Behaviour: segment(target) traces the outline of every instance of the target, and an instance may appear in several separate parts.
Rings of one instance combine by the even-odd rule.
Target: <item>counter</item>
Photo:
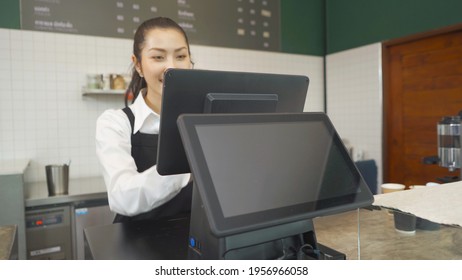
[[[186,259],[187,255],[187,245],[189,230],[189,215],[187,216],[179,216],[175,219],[155,221],[134,221],[126,223],[119,223],[94,227],[85,228],[85,259],[106,260],[177,260]]]
[[[11,225],[16,225],[17,227],[18,250],[19,258],[24,260],[26,256],[26,240],[24,216],[24,212],[25,208],[24,203],[24,173],[29,164],[29,160],[25,159],[21,160],[14,160],[0,161],[0,226]]]
[[[408,235],[397,232],[394,228],[393,217],[387,210],[359,210],[360,248],[358,252],[358,211],[353,211],[314,219],[317,242],[345,254],[350,259],[379,260],[377,259],[394,260],[414,259],[419,260],[441,260],[462,259],[462,228],[442,226],[436,231],[418,230],[412,235]],[[185,258],[186,252],[188,229],[180,227],[168,233],[161,231],[162,227],[153,225],[152,222],[138,222],[127,224],[118,224],[89,228],[85,230],[86,244],[86,257],[93,259],[178,259]],[[182,224],[187,227],[187,222]]]
[[[24,174],[29,164],[30,160],[16,160],[0,161],[0,226],[17,225],[17,238],[19,259],[30,259],[32,250],[38,251],[43,249],[54,248],[59,245],[63,250],[66,258],[75,257],[73,258],[83,257],[83,228],[94,225],[111,223],[114,218],[107,205],[107,193],[104,181],[102,177],[77,178],[69,180],[69,194],[63,195],[49,196],[46,181],[40,182],[24,183]],[[26,220],[31,219],[45,217],[49,210],[59,210],[63,217],[62,224],[50,226],[43,225],[40,229],[36,227],[29,229],[26,225]],[[61,235],[56,235],[57,230],[61,231]],[[77,210],[79,215],[74,215]]]
[[[17,160],[12,160],[0,161],[0,176],[3,175],[23,174],[25,170],[29,164],[29,160],[27,159],[21,159]]]
[[[9,225],[11,226],[0,226],[0,260],[3,260],[18,259],[18,253],[17,230],[17,226],[13,225]]]
[[[86,178],[69,179],[69,193],[65,195],[48,196],[47,182],[41,182],[27,183],[25,187],[25,204],[26,208],[44,206],[72,203],[82,201],[103,199],[107,199],[107,193],[104,181],[102,177],[90,177]]]
[[[462,259],[462,228],[442,225],[438,230],[427,230],[417,229],[414,234],[408,234],[397,232],[394,227],[394,219],[392,214],[386,209],[371,211],[363,209],[359,211],[359,233],[360,247],[358,252],[358,213],[355,211],[315,219],[314,222],[318,242],[347,254],[347,259],[381,260],[443,260]]]
[[[25,186],[25,197],[27,244],[27,254],[29,259],[84,259],[84,239],[83,232],[84,228],[99,225],[112,223],[115,214],[110,211],[108,204],[106,188],[102,177],[90,177],[88,178],[77,178],[69,180],[69,189],[68,194],[62,195],[48,196],[47,182],[41,182],[27,183]],[[58,223],[49,225],[44,222],[39,226],[35,225],[35,221],[54,221],[51,217],[59,216]]]

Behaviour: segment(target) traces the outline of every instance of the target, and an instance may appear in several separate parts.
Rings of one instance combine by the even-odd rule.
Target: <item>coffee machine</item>
[[[437,126],[438,138],[438,152],[439,164],[440,166],[448,168],[451,172],[461,168],[461,115],[444,117],[443,117]]]
[[[460,176],[438,178],[438,180],[444,183],[452,182],[461,180],[462,176],[461,159],[462,161],[462,151],[461,147],[462,139],[462,131],[461,127],[462,119],[462,111],[460,111],[459,115],[443,117],[437,124],[437,131],[438,137],[437,141],[438,147],[438,155],[436,156],[425,157],[423,161],[424,164],[437,164],[442,167],[448,168],[449,172],[460,170],[461,172]]]

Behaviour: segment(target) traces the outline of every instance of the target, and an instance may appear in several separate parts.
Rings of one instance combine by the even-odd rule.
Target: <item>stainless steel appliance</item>
[[[461,116],[449,116],[447,117],[443,117],[441,121],[437,124],[438,140],[438,149],[439,165],[448,168],[450,172],[461,168]]]
[[[110,224],[114,221],[114,214],[110,210],[107,199],[103,199],[101,200],[96,200],[84,201],[80,202],[74,206],[74,223],[75,227],[74,236],[74,259],[85,260],[84,251],[84,229],[88,227]]]
[[[62,206],[60,207],[47,208],[30,210],[26,212],[26,233],[27,255],[27,259],[72,259],[72,236],[71,225],[70,206]]]
[[[462,153],[461,145],[462,141],[462,131],[461,127],[462,123],[462,112],[461,110],[457,116],[447,116],[442,118],[437,124],[437,131],[438,137],[437,141],[438,149],[438,155],[435,156],[423,157],[423,164],[437,164],[442,167],[448,168],[449,171],[452,172],[458,169],[460,172],[460,176],[446,176],[437,178],[437,180],[443,183],[448,183],[458,181],[462,179],[462,167],[461,169]]]

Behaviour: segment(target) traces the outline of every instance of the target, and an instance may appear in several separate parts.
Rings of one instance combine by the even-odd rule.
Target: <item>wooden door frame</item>
[[[382,42],[382,108],[382,179],[384,182],[388,179],[390,172],[388,165],[389,160],[388,155],[388,150],[390,145],[389,141],[390,141],[388,133],[390,124],[388,122],[387,113],[395,104],[391,104],[389,101],[390,98],[385,98],[389,93],[391,86],[391,78],[389,74],[390,66],[388,62],[390,57],[390,48],[397,45],[427,38],[457,31],[462,31],[462,23],[438,29],[412,35],[400,38]]]

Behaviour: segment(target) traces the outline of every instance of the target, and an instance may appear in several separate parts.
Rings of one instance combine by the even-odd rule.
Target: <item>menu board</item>
[[[182,26],[188,35],[190,43],[194,44],[235,48],[253,49],[275,51],[280,51],[280,0],[21,0],[21,29],[64,33],[68,33],[121,38],[133,38],[134,32],[140,23],[147,19],[159,16],[170,17]]]

